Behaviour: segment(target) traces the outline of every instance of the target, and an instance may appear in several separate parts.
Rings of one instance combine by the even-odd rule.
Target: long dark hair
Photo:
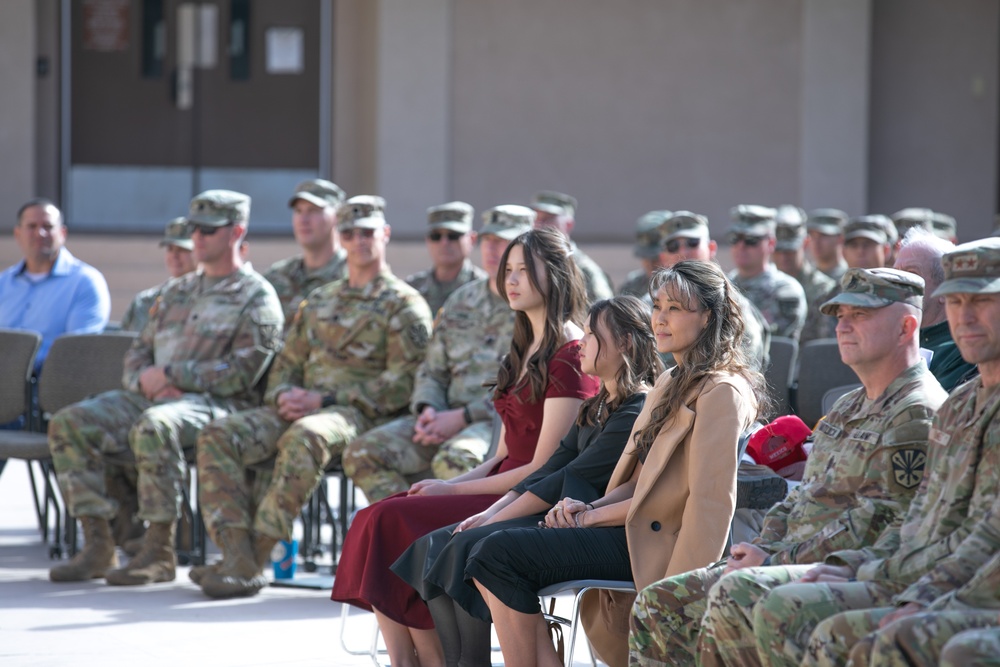
[[[583,280],[572,258],[572,250],[567,238],[555,229],[541,228],[528,231],[512,240],[502,255],[496,278],[497,291],[509,305],[506,286],[508,256],[514,247],[521,246],[529,280],[533,288],[541,294],[546,314],[541,343],[536,351],[527,359],[526,355],[533,341],[533,334],[528,316],[523,312],[516,312],[510,352],[500,361],[494,397],[514,387],[524,369],[524,381],[530,385],[529,401],[536,402],[544,396],[548,380],[548,362],[563,342],[563,326],[568,321],[582,323],[587,301]],[[545,275],[545,288],[540,287],[539,278],[542,269]]]
[[[750,384],[760,413],[767,403],[767,390],[763,376],[756,369],[756,365],[749,357],[743,344],[745,328],[742,309],[735,298],[735,288],[715,263],[692,260],[686,260],[655,272],[650,281],[649,291],[654,301],[661,288],[674,300],[689,305],[693,310],[709,312],[707,324],[691,348],[684,353],[682,362],[671,371],[673,377],[658,403],[652,410],[650,420],[635,436],[636,447],[642,452],[648,452],[654,440],[669,419],[679,410],[689,395],[715,373],[729,373],[741,376]]]
[[[611,299],[597,301],[591,306],[588,316],[589,326],[596,338],[599,357],[603,352],[604,339],[598,333],[598,325],[609,342],[615,340],[621,351],[622,363],[616,376],[617,392],[615,399],[609,399],[609,394],[603,382],[597,395],[586,400],[581,406],[577,422],[580,426],[593,425],[604,420],[626,400],[639,391],[643,385],[652,386],[664,369],[650,325],[649,307],[640,300],[632,296],[618,296]]]

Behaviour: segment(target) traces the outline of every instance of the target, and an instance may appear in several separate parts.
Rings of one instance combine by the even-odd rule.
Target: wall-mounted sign
[[[82,46],[84,50],[104,52],[120,52],[129,49],[130,0],[82,0]]]
[[[266,71],[270,74],[297,74],[302,72],[304,67],[304,38],[302,29],[298,28],[283,27],[266,29],[265,39],[266,47]]]

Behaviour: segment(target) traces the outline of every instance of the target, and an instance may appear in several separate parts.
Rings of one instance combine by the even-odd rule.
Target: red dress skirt
[[[487,508],[501,496],[494,494],[447,496],[410,496],[400,493],[375,503],[360,511],[354,519],[345,539],[331,597],[335,601],[345,602],[370,610],[374,607],[393,621],[418,629],[432,629],[434,625],[426,605],[413,588],[391,572],[390,567],[414,540],[434,530],[460,521]],[[528,464],[533,457],[541,426],[544,401],[528,402],[529,387],[522,386],[497,398],[494,405],[505,426],[508,455],[490,474],[496,474]],[[596,394],[599,384],[596,379],[580,372],[580,341],[570,341],[557,351],[548,364],[548,382],[544,398],[566,397],[584,399]]]

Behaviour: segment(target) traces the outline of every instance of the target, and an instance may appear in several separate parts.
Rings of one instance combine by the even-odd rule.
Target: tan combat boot
[[[272,562],[271,555],[273,548],[280,540],[256,532],[253,539],[253,548],[254,558],[257,565],[262,571],[268,564]]]
[[[206,575],[217,573],[223,562],[220,560],[213,563],[192,567],[189,573],[189,579],[193,582],[200,585],[202,579],[204,579]]]
[[[80,517],[85,539],[84,548],[75,555],[69,562],[52,568],[49,573],[50,580],[56,582],[71,582],[84,581],[96,578],[103,578],[109,569],[117,567],[118,562],[108,520],[91,517]]]
[[[267,584],[266,580],[262,575],[262,567],[256,563],[249,533],[245,528],[228,528],[220,532],[223,559],[214,572],[209,566],[200,576],[199,584],[208,597],[219,599],[226,599],[236,597],[247,597],[255,595]]]
[[[174,547],[176,522],[169,523],[150,523],[146,532],[142,549],[124,568],[109,571],[106,576],[107,582],[112,585],[129,586],[174,581],[176,572],[176,556]]]

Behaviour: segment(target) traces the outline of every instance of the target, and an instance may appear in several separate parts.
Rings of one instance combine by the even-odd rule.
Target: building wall
[[[574,0],[571,5],[560,0],[457,0],[455,8],[452,98],[452,193],[480,207],[527,200],[536,189],[556,189],[574,194],[580,201],[577,228],[582,239],[628,239],[635,219],[648,209],[688,209],[708,214],[717,234],[724,230],[733,204],[796,202],[799,198],[802,3],[797,0],[677,0],[667,3],[657,0]]]
[[[905,206],[925,206],[952,214],[958,219],[960,240],[971,240],[991,233],[997,208],[998,90],[998,63],[1000,4],[993,0],[879,0],[874,4],[870,133],[870,211],[890,214]]]
[[[0,229],[13,229],[17,207],[35,194],[35,53],[35,6],[33,0],[6,0],[0,3],[0,90],[4,91],[0,97],[0,174]]]

